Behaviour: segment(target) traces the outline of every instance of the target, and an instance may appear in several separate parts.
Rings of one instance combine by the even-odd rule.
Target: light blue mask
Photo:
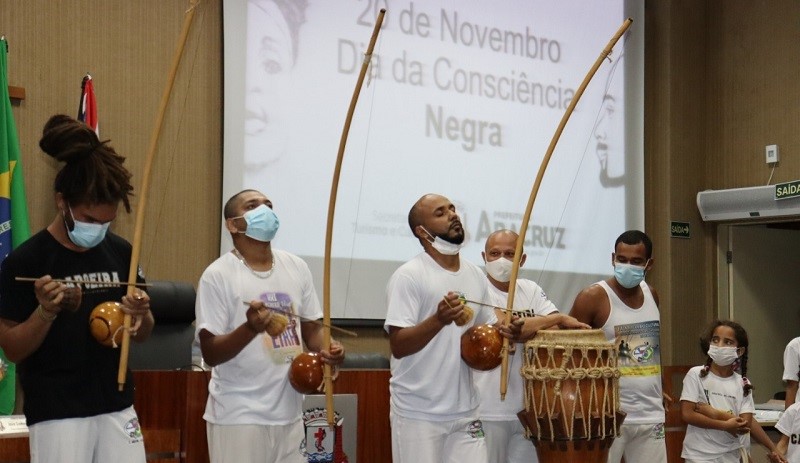
[[[272,209],[263,204],[250,211],[241,216],[247,222],[247,227],[243,234],[249,237],[262,242],[269,242],[273,240],[278,230],[280,223],[276,215]]]
[[[614,265],[614,276],[618,283],[622,286],[629,289],[638,286],[645,278],[645,266],[639,266],[615,262]]]
[[[75,219],[70,206],[69,209],[74,225],[71,231],[65,220],[65,223],[70,240],[77,246],[85,248],[92,248],[98,245],[103,240],[110,225],[110,222],[99,224],[79,221]]]

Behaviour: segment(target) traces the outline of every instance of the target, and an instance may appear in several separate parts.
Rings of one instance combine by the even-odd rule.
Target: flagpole
[[[138,266],[141,249],[141,238],[143,233],[144,213],[149,185],[150,173],[166,111],[185,45],[199,0],[190,0],[188,9],[185,14],[183,25],[174,54],[169,74],[162,95],[156,118],[155,125],[150,141],[144,168],[141,187],[138,192],[139,200],[136,217],[129,274],[129,283],[135,283],[138,273]],[[123,336],[121,345],[120,360],[118,372],[118,384],[120,392],[125,388],[130,342],[131,315],[125,313]],[[135,290],[135,286],[129,285],[127,293],[130,297]]]

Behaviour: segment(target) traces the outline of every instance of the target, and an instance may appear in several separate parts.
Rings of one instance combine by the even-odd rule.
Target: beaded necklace
[[[252,274],[258,278],[263,279],[269,278],[272,274],[276,267],[275,258],[273,254],[273,259],[272,266],[269,270],[265,271],[256,271],[248,264],[244,258],[236,248],[231,251],[238,259]]]

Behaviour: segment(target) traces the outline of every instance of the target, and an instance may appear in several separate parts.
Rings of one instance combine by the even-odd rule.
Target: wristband
[[[45,310],[41,304],[37,307],[36,311],[40,318],[44,321],[48,322],[52,322],[56,319],[58,314]]]

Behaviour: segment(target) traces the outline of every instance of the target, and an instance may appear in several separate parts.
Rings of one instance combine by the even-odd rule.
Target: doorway
[[[755,387],[754,398],[756,403],[767,402],[776,392],[784,390],[782,379],[784,347],[792,339],[800,335],[800,259],[800,221],[751,225],[718,225],[718,317],[736,320],[747,330],[750,344],[747,375]]]

